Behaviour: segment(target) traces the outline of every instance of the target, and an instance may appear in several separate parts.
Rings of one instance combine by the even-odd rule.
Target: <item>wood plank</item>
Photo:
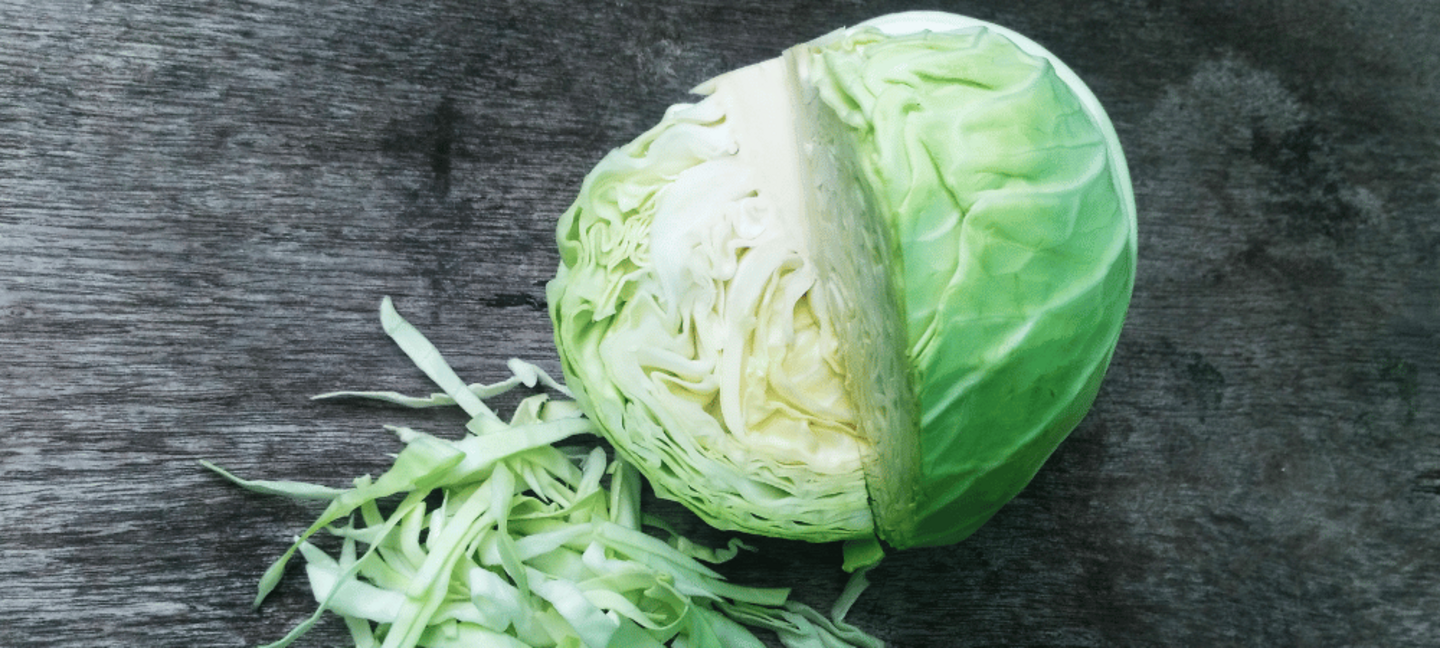
[[[429,389],[379,329],[375,306],[388,294],[468,379],[496,379],[512,355],[558,371],[542,291],[557,262],[551,229],[594,161],[647,127],[699,80],[896,6],[892,3],[516,2],[317,3],[258,0],[208,3],[0,2],[0,437],[0,612],[9,646],[242,646],[276,640],[314,608],[296,569],[259,612],[249,607],[258,576],[318,510],[241,492],[196,465],[205,458],[248,476],[341,483],[383,469],[398,444],[380,425],[454,426],[454,415],[310,401],[308,395],[339,388]],[[1131,160],[1140,207],[1142,259],[1132,315],[1097,407],[1024,494],[966,543],[890,556],[851,618],[895,646],[1353,645],[1434,646],[1440,639],[1440,293],[1440,133],[1431,115],[1440,97],[1440,20],[1425,0],[1302,3],[1259,0],[1191,6],[1104,0],[1078,12],[1067,2],[1043,0],[1004,7],[952,2],[955,9],[1029,33],[1076,67],[1110,109]],[[757,539],[760,550],[725,569],[736,582],[793,586],[799,599],[826,607],[843,585],[836,548]],[[324,622],[304,645],[343,645],[344,627]],[[723,540],[675,507],[657,507],[705,540]]]

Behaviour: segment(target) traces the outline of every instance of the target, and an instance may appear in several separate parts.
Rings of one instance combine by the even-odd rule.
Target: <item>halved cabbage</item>
[[[781,57],[724,74],[696,88],[703,100],[671,107],[657,126],[603,158],[556,229],[562,262],[546,292],[566,379],[582,406],[622,455],[645,473],[660,496],[682,502],[716,527],[812,541],[878,538],[897,548],[955,542],[965,538],[1022,489],[1089,408],[1114,349],[1132,289],[1136,259],[1135,208],[1126,165],[1114,130],[1097,101],[1071,71],[1035,43],[1000,27],[952,14],[920,12],[887,16],[790,48]]]

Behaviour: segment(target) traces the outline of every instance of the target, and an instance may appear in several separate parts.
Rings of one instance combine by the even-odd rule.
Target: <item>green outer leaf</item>
[[[873,22],[893,34],[917,31],[920,24],[942,31],[920,39],[878,38],[862,25],[844,43],[823,50],[821,98],[847,122],[859,124],[856,146],[883,215],[892,225],[904,260],[895,267],[897,285],[902,287],[911,363],[920,411],[920,472],[914,507],[876,509],[882,537],[896,547],[949,544],[968,536],[1022,489],[1088,410],[1115,347],[1132,290],[1136,268],[1135,209],[1125,162],[1112,126],[1089,90],[1045,49],[1003,28],[947,14],[919,13],[893,16]],[[885,482],[886,474],[867,474],[871,482]]]

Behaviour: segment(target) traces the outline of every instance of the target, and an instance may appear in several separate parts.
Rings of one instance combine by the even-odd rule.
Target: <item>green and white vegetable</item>
[[[897,548],[957,542],[971,533],[1021,490],[1088,410],[1111,357],[1130,298],[1136,263],[1135,208],[1128,173],[1115,131],[1095,98],[1070,70],[1037,44],[1006,29],[955,15],[923,12],[888,16],[793,47],[777,58],[722,75],[698,86],[699,102],[672,107],[657,126],[602,159],[556,228],[562,262],[546,293],[567,383],[600,430],[664,497],[679,500],[716,527],[812,541],[855,540],[876,559],[876,537]]]
[[[381,307],[385,330],[444,392],[420,399],[391,392],[344,392],[322,395],[373,398],[409,407],[460,406],[471,417],[464,438],[449,440],[409,428],[392,428],[406,445],[383,475],[356,479],[351,489],[336,489],[306,483],[244,480],[212,465],[205,465],[244,487],[262,493],[330,502],[324,511],[262,578],[257,606],[276,585],[290,557],[298,550],[305,558],[310,587],[320,605],[315,614],[271,647],[286,647],[310,629],[327,610],[343,617],[357,647],[534,648],[740,648],[764,646],[745,625],[775,631],[787,647],[798,648],[880,647],[882,643],[842,621],[865,581],[856,578],[829,618],[788,599],[788,590],[739,586],[728,582],[705,563],[724,562],[746,547],[737,540],[718,550],[699,547],[640,511],[640,477],[625,461],[610,461],[599,446],[561,448],[554,445],[594,431],[574,403],[540,394],[525,398],[507,423],[481,401],[522,385],[568,392],[535,366],[512,360],[513,378],[493,385],[466,385],[421,334],[397,314],[387,298]],[[339,553],[333,557],[307,540],[322,531],[342,538]],[[382,511],[378,499],[399,497],[392,510]]]

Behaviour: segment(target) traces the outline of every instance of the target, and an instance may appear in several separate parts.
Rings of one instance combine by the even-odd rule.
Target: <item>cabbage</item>
[[[791,48],[777,58],[717,76],[694,89],[703,99],[669,108],[658,125],[601,159],[556,227],[561,263],[546,292],[564,373],[577,401],[624,459],[640,469],[660,496],[681,502],[719,528],[814,541],[879,539],[896,548],[953,543],[969,535],[1023,488],[1090,407],[1115,347],[1132,288],[1136,261],[1135,205],[1126,166],[1114,129],[1095,98],[1069,69],[1035,43],[1000,27],[951,14],[920,12],[886,16]]]

